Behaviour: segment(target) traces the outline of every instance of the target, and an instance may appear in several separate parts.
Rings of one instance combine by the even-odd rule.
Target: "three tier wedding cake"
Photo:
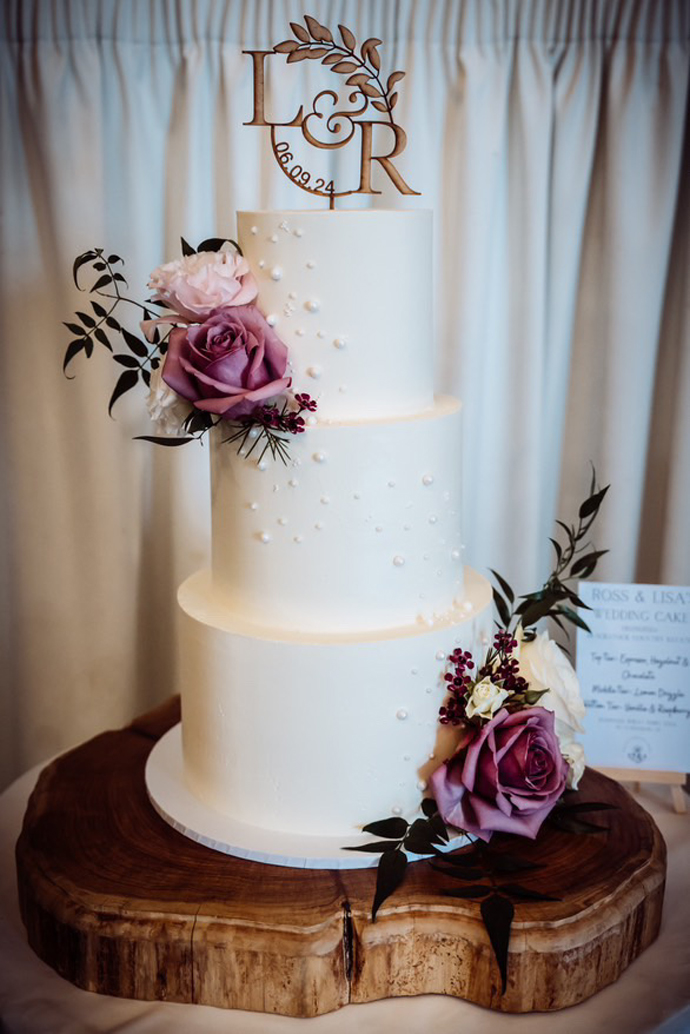
[[[481,651],[491,632],[489,582],[462,566],[460,406],[456,399],[433,396],[433,327],[430,211],[371,211],[241,212],[238,216],[239,244],[258,285],[258,306],[288,349],[293,383],[309,386],[319,408],[292,443],[287,465],[252,450],[252,433],[238,452],[218,425],[212,439],[212,567],[187,579],[178,592],[181,615],[179,662],[185,780],[198,800],[235,819],[270,830],[350,838],[371,815],[414,815],[430,774],[452,751],[454,730],[437,722],[444,695],[444,657],[456,647]]]

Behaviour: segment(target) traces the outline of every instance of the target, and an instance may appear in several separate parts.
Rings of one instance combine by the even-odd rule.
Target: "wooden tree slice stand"
[[[144,766],[152,744],[179,719],[179,703],[175,698],[124,730],[104,733],[47,765],[30,800],[16,852],[20,902],[30,944],[41,958],[77,986],[95,992],[133,998],[203,1004],[305,1017],[326,1013],[347,1004],[396,996],[439,993],[457,996],[492,1009],[513,1012],[556,1010],[580,1002],[615,980],[659,932],[665,877],[665,845],[651,817],[616,783],[589,770],[581,783],[581,800],[613,803],[617,810],[591,817],[609,832],[577,836],[547,828],[536,841],[503,841],[511,853],[546,864],[546,868],[519,874],[521,884],[560,897],[560,901],[517,903],[510,944],[508,988],[500,994],[500,979],[476,901],[444,897],[440,891],[458,883],[433,871],[425,860],[410,865],[405,882],[383,906],[374,925],[370,918],[376,870],[328,871],[284,868],[222,855],[177,834],[152,808],[144,786]]]

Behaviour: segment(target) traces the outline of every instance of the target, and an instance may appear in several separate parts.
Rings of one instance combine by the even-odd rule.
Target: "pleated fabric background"
[[[124,256],[133,296],[143,297],[149,270],[178,254],[179,237],[234,236],[236,208],[313,207],[276,169],[265,131],[244,126],[252,111],[251,64],[242,49],[265,49],[288,36],[288,23],[309,13],[332,28],[343,22],[361,39],[379,37],[385,70],[406,69],[397,114],[409,137],[398,167],[422,196],[406,200],[390,190],[369,203],[433,208],[435,233],[436,385],[464,400],[464,441],[450,442],[464,471],[466,561],[481,570],[495,566],[521,591],[534,590],[548,572],[554,517],[570,518],[588,488],[591,462],[611,490],[595,539],[612,550],[597,575],[606,580],[690,583],[690,292],[688,254],[690,5],[684,0],[310,0],[306,9],[297,0],[7,0],[0,9],[1,142],[0,440],[3,490],[0,514],[2,582],[0,778],[5,781],[37,761],[107,727],[118,726],[171,693],[174,682],[176,585],[209,558],[207,449],[165,450],[131,439],[151,431],[142,397],[127,397],[107,416],[115,369],[105,353],[72,366],[73,381],[60,371],[69,334],[60,324],[85,304],[70,280],[75,255],[96,245]],[[319,85],[313,63],[294,67],[294,96],[311,97]]]

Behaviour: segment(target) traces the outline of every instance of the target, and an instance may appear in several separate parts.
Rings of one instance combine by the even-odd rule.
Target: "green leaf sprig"
[[[372,822],[363,827],[363,831],[384,839],[361,845],[343,848],[348,850],[382,854],[377,869],[377,883],[372,909],[372,921],[375,921],[380,906],[400,885],[404,878],[409,860],[406,852],[417,855],[441,855],[440,847],[449,843],[450,835],[433,798],[424,798],[421,803],[423,816],[409,823],[403,817],[395,816]]]
[[[110,415],[117,399],[130,390],[142,379],[146,386],[150,386],[151,372],[157,368],[166,348],[157,331],[151,345],[127,329],[115,316],[116,309],[123,304],[132,305],[139,309],[144,319],[152,319],[153,315],[147,306],[130,298],[122,292],[121,285],[128,286],[124,275],[113,267],[124,262],[116,253],[105,256],[104,249],[96,248],[83,253],[76,258],[73,265],[73,279],[78,290],[90,293],[92,314],[76,310],[75,315],[79,322],[67,322],[63,324],[74,336],[66,350],[63,363],[63,372],[69,377],[67,370],[74,358],[83,351],[87,359],[93,355],[95,343],[99,344],[110,352],[114,361],[125,368],[118,379],[109,401],[108,410]],[[80,274],[90,268],[98,276],[87,290],[80,282]],[[119,335],[127,348],[125,352],[115,352],[109,336],[113,334]],[[106,300],[106,306],[95,299]]]
[[[556,562],[553,570],[541,589],[519,597],[517,601],[511,585],[494,569],[490,570],[499,587],[493,587],[493,599],[502,625],[505,629],[514,631],[519,624],[526,631],[525,639],[534,638],[535,632],[531,627],[544,618],[551,618],[561,629],[565,630],[564,620],[586,631],[590,630],[583,618],[577,613],[577,609],[590,609],[571,587],[571,581],[588,579],[593,574],[600,559],[609,550],[595,550],[588,541],[588,535],[610,486],[599,488],[596,481],[596,473],[593,468],[589,495],[579,508],[577,522],[569,525],[560,520],[555,521],[566,537],[565,545],[553,538],[549,540],[554,548]]]

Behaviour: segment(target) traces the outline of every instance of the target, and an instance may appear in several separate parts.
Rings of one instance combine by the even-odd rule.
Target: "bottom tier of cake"
[[[452,752],[455,730],[438,724],[438,710],[444,699],[445,656],[457,647],[481,654],[492,632],[491,589],[486,579],[466,569],[465,602],[431,627],[415,626],[368,635],[302,635],[258,628],[227,609],[213,587],[209,572],[200,572],[186,581],[179,590],[181,617],[179,666],[185,779],[190,792],[210,807],[237,820],[263,828],[312,835],[345,835],[358,832],[363,824],[395,813],[410,818],[416,813],[430,773]]]

